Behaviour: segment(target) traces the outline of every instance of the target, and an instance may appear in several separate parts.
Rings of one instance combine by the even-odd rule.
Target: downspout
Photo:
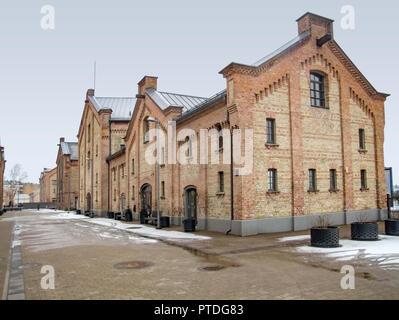
[[[230,228],[231,229],[227,230],[225,234],[228,235],[232,230],[232,225],[234,218],[234,193],[233,172],[233,133],[232,129],[230,125],[230,116],[228,111],[227,114],[227,122],[229,126],[230,134],[230,214],[231,212]]]
[[[108,171],[108,180],[107,185],[108,195],[108,199],[107,203],[108,213],[110,210],[110,182],[111,177],[110,170],[110,161],[107,161]],[[109,153],[108,157],[111,156],[111,137],[112,133],[111,126],[111,117],[109,120]]]

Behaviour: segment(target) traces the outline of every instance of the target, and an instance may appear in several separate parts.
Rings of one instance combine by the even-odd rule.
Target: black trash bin
[[[145,224],[146,213],[145,211],[141,211],[140,214],[140,224]]]
[[[80,215],[81,214],[81,210],[79,208],[77,211],[76,209],[76,214]]]
[[[196,220],[193,218],[189,218],[184,220],[183,221],[184,227],[184,231],[187,232],[194,232],[195,230]]]
[[[168,228],[170,225],[170,218],[167,216],[161,216],[160,221],[160,227],[163,228]]]
[[[114,212],[112,211],[108,211],[107,214],[109,219],[114,219]]]
[[[129,210],[127,210],[125,214],[125,220],[128,222],[134,221],[133,220],[132,212]]]

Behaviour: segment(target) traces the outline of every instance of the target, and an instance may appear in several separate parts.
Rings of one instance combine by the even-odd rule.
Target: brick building
[[[0,145],[0,211],[4,210],[3,209],[4,203],[4,179],[5,163],[6,163],[4,155],[4,147],[1,147]]]
[[[78,142],[65,142],[65,138],[60,138],[59,148],[57,158],[57,208],[63,210],[76,209],[78,208],[79,188],[79,166],[78,162],[79,158],[78,151]]]
[[[160,192],[160,207],[163,215],[170,216],[172,224],[180,224],[183,217],[196,217],[199,228],[242,235],[308,229],[314,224],[318,215],[326,216],[331,224],[343,224],[362,219],[377,219],[386,216],[386,194],[383,147],[384,137],[384,101],[388,95],[377,91],[361,73],[336,42],[333,35],[333,20],[307,13],[298,19],[298,36],[271,54],[251,65],[231,63],[220,72],[226,80],[226,89],[209,98],[205,98],[157,91],[157,77],[144,77],[138,84],[137,101],[123,142],[123,132],[107,158],[110,171],[107,171],[106,161],[100,162],[104,169],[102,175],[109,173],[112,178],[108,190],[111,202],[108,208],[117,211],[126,207],[139,211],[143,208],[156,209],[157,187]],[[161,135],[159,152],[160,164],[160,185],[156,184],[157,165],[154,160],[154,121],[159,121]],[[230,164],[230,141],[234,141],[233,150],[241,154],[245,165]],[[93,108],[89,99],[86,109],[107,112],[103,109]],[[97,138],[103,141],[108,138],[105,129]],[[245,135],[248,130],[249,140]]]
[[[123,138],[126,134],[127,129],[135,103],[136,98],[122,97],[96,97],[93,89],[87,91],[84,109],[81,120],[78,136],[79,168],[79,209],[86,211],[92,211],[97,215],[106,215],[106,212],[110,210],[109,205],[110,190],[108,184],[110,172],[108,164],[106,160],[108,156],[119,150],[124,143]]]
[[[50,169],[44,168],[43,172],[41,174],[39,179],[40,185],[40,202],[56,202],[57,198],[57,168]]]

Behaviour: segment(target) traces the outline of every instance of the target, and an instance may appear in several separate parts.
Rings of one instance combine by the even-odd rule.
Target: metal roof
[[[310,36],[310,31],[308,30],[295,37],[295,38],[288,42],[278,49],[254,63],[251,65],[256,67],[261,65],[266,62],[274,58],[280,54],[287,50],[309,36]]]
[[[214,102],[225,97],[227,94],[227,93],[226,89],[223,90],[217,93],[210,97],[211,98],[206,99],[199,104],[198,104],[186,112],[183,112],[181,116],[178,117],[174,120],[178,121],[183,119],[199,111],[204,108],[205,108]]]
[[[153,101],[163,110],[171,106],[177,107],[181,107],[183,113],[187,112],[207,100],[207,98],[195,96],[179,94],[164,92],[160,92],[153,88],[147,88],[146,91]]]
[[[71,160],[77,160],[79,159],[78,152],[78,143],[76,142],[61,142],[61,149],[63,154],[66,155],[70,155]]]
[[[89,96],[90,100],[98,112],[102,109],[112,109],[111,120],[118,121],[130,121],[136,102],[136,98],[130,97],[103,97]]]

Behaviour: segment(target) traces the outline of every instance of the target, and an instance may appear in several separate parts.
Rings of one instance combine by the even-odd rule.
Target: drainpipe
[[[110,182],[111,177],[110,170],[110,161],[107,161],[108,169],[108,181],[107,185],[108,193],[108,199],[107,203],[108,213],[110,210],[110,186],[111,180]],[[112,145],[111,137],[112,133],[111,126],[111,117],[109,120],[109,157],[111,154],[111,143]]]
[[[227,123],[229,124],[230,136],[230,186],[230,206],[231,212],[230,229],[226,231],[226,235],[228,235],[232,230],[232,225],[234,218],[234,196],[233,169],[233,133],[232,129],[230,125],[230,119],[229,112],[227,112]]]

